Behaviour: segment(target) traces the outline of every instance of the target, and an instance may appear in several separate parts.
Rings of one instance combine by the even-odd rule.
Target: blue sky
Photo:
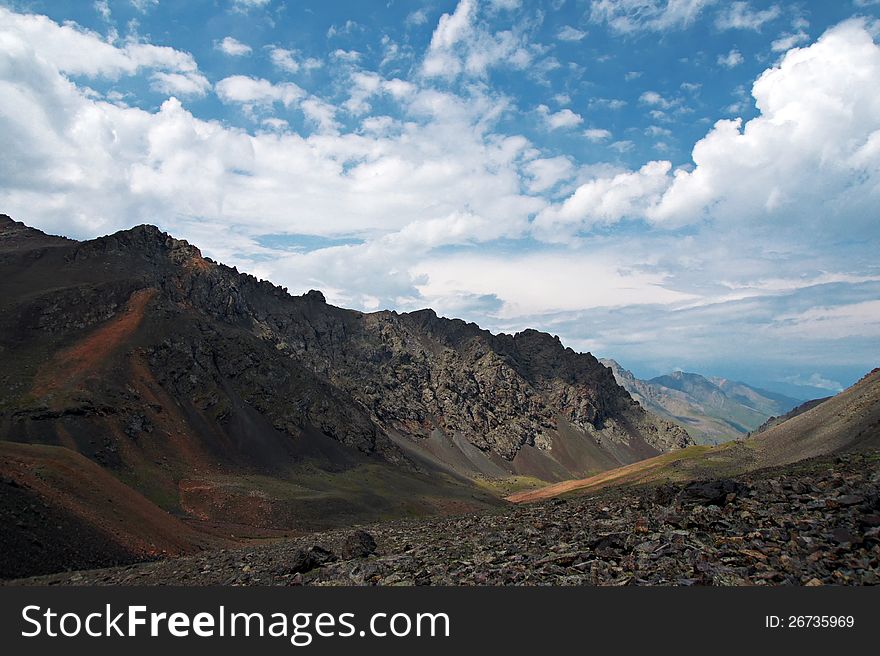
[[[838,390],[877,364],[880,323],[877,209],[880,205],[880,2],[723,2],[712,0],[459,0],[427,2],[281,2],[277,0],[101,0],[94,2],[0,2],[0,145],[0,210],[49,231],[85,239],[147,221],[201,246],[206,254],[299,292],[320,287],[332,303],[364,310],[433,308],[500,332],[535,327],[558,334],[567,345],[617,359],[643,377],[678,368],[734,378],[803,396]]]

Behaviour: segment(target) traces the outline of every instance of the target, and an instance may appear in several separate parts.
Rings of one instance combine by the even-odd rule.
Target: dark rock
[[[728,501],[728,494],[741,495],[746,494],[749,489],[746,485],[731,479],[715,479],[704,481],[696,481],[686,486],[685,493],[687,497],[705,505],[711,505],[724,506]]]
[[[343,559],[362,558],[367,557],[375,552],[377,547],[375,540],[368,532],[362,530],[358,530],[346,536],[341,548],[341,555]]]
[[[852,506],[861,504],[864,500],[863,496],[855,495],[842,495],[835,499],[836,503],[842,506]]]
[[[880,526],[880,514],[875,513],[863,515],[860,519],[860,521],[864,526],[875,527]]]
[[[319,545],[315,545],[310,548],[308,554],[316,566],[322,566],[329,562],[336,560],[337,556],[332,552]]]
[[[306,550],[301,548],[295,551],[288,562],[274,570],[277,575],[305,573],[322,566],[335,559],[335,555],[322,547],[315,545]]]
[[[326,299],[324,295],[321,291],[317,290],[309,290],[304,296],[305,299],[308,300],[321,303],[326,303]]]
[[[844,527],[837,527],[831,532],[831,536],[834,541],[841,544],[851,543],[852,544],[857,544],[862,542],[862,538],[853,534],[850,530]]]
[[[680,487],[670,484],[663,484],[655,489],[654,498],[655,502],[661,505],[669,505],[676,497],[680,491]]]

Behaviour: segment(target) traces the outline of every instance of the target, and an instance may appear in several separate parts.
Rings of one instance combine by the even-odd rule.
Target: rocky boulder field
[[[736,478],[605,490],[593,496],[562,498],[485,513],[419,520],[403,520],[317,534],[255,547],[207,552],[198,556],[100,570],[66,573],[12,582],[29,584],[198,585],[771,585],[874,584],[880,582],[880,452],[839,455],[756,472]]]

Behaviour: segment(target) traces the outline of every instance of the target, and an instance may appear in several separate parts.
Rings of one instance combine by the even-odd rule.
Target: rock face
[[[207,521],[253,524],[280,529],[373,518],[382,513],[458,510],[492,501],[466,479],[520,474],[551,481],[589,474],[690,444],[684,430],[643,410],[592,355],[576,353],[549,335],[530,330],[514,335],[493,335],[472,324],[438,317],[433,311],[362,313],[330,306],[321,292],[313,290],[301,296],[203,257],[198,249],[147,224],[84,243],[47,235],[4,217],[0,224],[0,352],[6,365],[0,373],[0,439],[59,445],[73,450],[110,469],[163,508]]]
[[[783,414],[798,404],[797,400],[730,380],[677,371],[670,374],[646,380],[640,380],[614,360],[604,359],[599,361],[611,369],[617,382],[622,386],[648,411],[682,425],[696,442],[702,444],[716,444],[745,436],[750,431],[754,431],[771,416]]]

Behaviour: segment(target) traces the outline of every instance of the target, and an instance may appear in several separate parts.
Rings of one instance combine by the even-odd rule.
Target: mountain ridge
[[[8,365],[0,374],[0,441],[60,446],[92,460],[166,512],[225,535],[240,534],[242,524],[275,530],[312,530],[405,515],[454,512],[497,506],[496,481],[514,479],[533,485],[600,471],[690,444],[686,431],[643,410],[592,355],[576,353],[554,337],[534,330],[496,335],[460,320],[439,318],[434,311],[364,313],[331,306],[318,290],[294,297],[284,288],[203,257],[198,248],[147,224],[83,242],[48,235],[10,220],[0,223],[0,353]],[[7,462],[3,475],[23,481],[23,473]]]

